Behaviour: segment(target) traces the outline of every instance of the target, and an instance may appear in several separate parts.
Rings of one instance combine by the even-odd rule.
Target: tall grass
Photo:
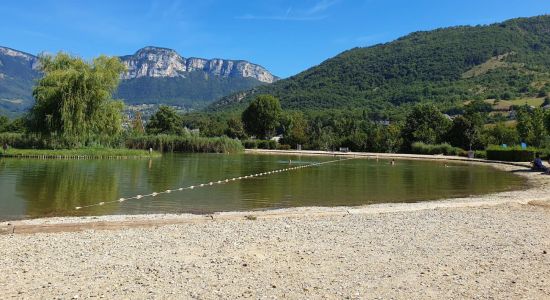
[[[15,133],[8,132],[4,133],[0,133],[0,146],[6,144],[13,148],[24,149],[57,149],[90,148],[123,148],[123,136],[119,135],[110,137],[106,136],[98,137],[92,142],[76,145],[58,136],[43,136],[38,134],[24,133]]]
[[[185,136],[171,135],[154,135],[127,137],[124,142],[117,142],[120,138],[116,136],[106,148],[100,144],[90,145],[82,148],[103,149],[118,149],[126,147],[129,149],[142,149],[147,150],[150,148],[163,152],[199,152],[222,153],[229,153],[242,152],[244,149],[240,141],[231,139],[227,137],[216,137],[208,138],[190,134]],[[47,138],[36,135],[32,135],[19,133],[0,133],[0,147],[5,144],[12,148],[23,149],[67,149],[64,143],[54,138]]]
[[[126,147],[130,149],[147,149],[151,148],[158,151],[165,152],[194,152],[217,153],[231,153],[242,152],[244,149],[240,141],[225,137],[212,137],[210,138],[193,135],[180,136],[176,135],[148,135],[144,136],[130,137],[126,139]]]
[[[12,133],[6,132],[8,133],[0,133],[0,147],[6,144],[10,147],[18,148],[35,149],[39,149],[46,148],[47,144],[47,141],[43,139],[36,135],[28,135],[21,133]]]

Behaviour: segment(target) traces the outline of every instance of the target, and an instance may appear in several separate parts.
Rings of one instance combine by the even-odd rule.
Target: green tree
[[[539,147],[543,144],[546,139],[547,135],[545,124],[545,114],[543,108],[536,108],[531,113],[532,117],[531,119],[533,134],[533,139],[531,140],[531,144],[537,147]]]
[[[183,122],[181,117],[174,108],[162,104],[154,115],[150,119],[147,123],[145,129],[148,134],[182,134],[184,131],[182,125]]]
[[[141,112],[138,111],[133,119],[131,123],[131,129],[132,133],[137,135],[141,135],[145,133],[145,129],[143,125],[142,115]]]
[[[112,100],[112,94],[118,86],[120,75],[124,70],[124,66],[118,58],[102,56],[87,62],[80,58],[63,53],[53,56],[45,55],[40,57],[40,67],[44,75],[38,82],[33,91],[36,102],[29,115],[30,130],[43,135],[60,137],[67,147],[73,147],[95,143],[105,138],[116,136],[121,132],[122,128],[121,110],[123,106],[121,102]]]
[[[506,126],[503,122],[499,122],[494,126],[487,128],[484,133],[486,144],[493,145],[500,145],[504,144],[511,145],[515,145],[518,143],[519,139],[518,133],[515,127]]]
[[[382,143],[382,151],[390,153],[394,153],[398,152],[402,145],[403,141],[401,134],[401,127],[397,124],[391,124],[383,128],[382,134],[383,138]]]
[[[279,100],[271,95],[258,95],[242,113],[242,119],[246,132],[251,135],[254,135],[262,139],[266,139],[272,136],[277,128],[282,111]]]
[[[402,133],[403,137],[405,150],[409,152],[412,142],[422,142],[428,144],[434,144],[441,142],[442,138],[447,131],[451,123],[451,121],[445,116],[432,104],[419,104],[414,106],[411,112],[407,115]]]
[[[4,132],[7,131],[7,125],[9,124],[9,120],[8,117],[2,115],[1,117],[0,115],[0,132]]]
[[[5,126],[5,131],[10,132],[16,132],[21,133],[25,132],[25,131],[27,127],[27,119],[26,121],[25,117],[20,117],[15,119],[14,119]]]
[[[516,115],[517,123],[516,127],[521,141],[533,146],[537,147],[541,145],[544,141],[546,137],[545,116],[544,111],[540,108],[531,109],[529,106],[525,105],[519,108]]]
[[[359,131],[358,131],[344,138],[342,142],[342,146],[347,147],[352,151],[366,151],[367,145],[367,138],[368,138],[366,133]]]
[[[246,133],[245,133],[243,124],[241,120],[237,118],[231,118],[227,120],[227,127],[225,131],[225,133],[228,137],[240,139],[245,139],[246,137]]]
[[[459,116],[454,119],[451,127],[447,135],[447,140],[453,146],[471,150],[475,148],[483,148],[482,138],[483,120],[482,116],[480,112],[469,112],[461,116]]]
[[[306,144],[308,139],[306,133],[308,124],[302,112],[288,112],[282,117],[281,124],[283,128],[283,138],[281,143],[289,145],[295,147],[299,144]]]

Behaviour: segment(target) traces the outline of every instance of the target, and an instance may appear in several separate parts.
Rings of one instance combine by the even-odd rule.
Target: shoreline
[[[412,212],[422,210],[492,206],[507,204],[514,204],[527,205],[532,202],[543,206],[550,205],[550,176],[543,175],[538,172],[527,171],[528,163],[514,162],[501,162],[450,156],[437,155],[433,156],[428,155],[374,153],[349,153],[314,151],[260,150],[247,150],[246,153],[265,155],[339,156],[348,156],[387,159],[413,159],[457,162],[488,165],[503,171],[514,172],[527,179],[525,189],[514,190],[475,196],[456,198],[450,198],[408,203],[392,203],[370,204],[359,206],[311,207],[299,207],[246,211],[237,211],[217,212],[210,214],[158,214],[112,215],[72,217],[51,217],[5,221],[0,222],[0,234],[52,232],[67,232],[89,230],[115,230],[136,227],[146,227],[197,223],[227,220],[240,220],[248,218],[261,219],[315,217],[354,214],[374,214],[404,212]]]
[[[6,276],[0,276],[3,297],[31,299],[38,298],[72,299],[81,298],[133,299],[168,298],[187,299],[240,298],[337,299],[517,299],[550,299],[550,177],[536,172],[517,172],[528,179],[529,186],[526,190],[503,192],[481,196],[412,203],[378,204],[356,207],[306,207],[263,211],[218,213],[211,215],[152,215],[52,218],[17,221],[1,228],[15,230],[14,234],[0,234],[0,268]],[[525,171],[525,167],[497,164],[497,169]]]

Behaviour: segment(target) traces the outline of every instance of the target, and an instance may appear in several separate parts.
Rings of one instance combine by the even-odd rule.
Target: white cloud
[[[318,2],[306,12],[307,14],[311,15],[326,11],[329,8],[338,2],[338,0],[322,0]]]

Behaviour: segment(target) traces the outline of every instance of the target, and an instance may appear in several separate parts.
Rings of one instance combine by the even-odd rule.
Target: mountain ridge
[[[201,107],[221,97],[242,89],[248,89],[259,85],[271,83],[279,79],[263,67],[245,60],[207,59],[195,57],[185,58],[172,49],[153,46],[148,46],[137,50],[134,54],[120,56],[121,61],[128,67],[128,71],[121,75],[121,82],[117,91],[114,96],[125,101],[129,105],[147,103],[175,105],[188,108]],[[36,80],[41,76],[38,70],[38,56],[8,47],[0,46],[0,113],[19,114],[28,110],[34,102],[32,95],[32,88]]]
[[[184,77],[184,73],[195,71],[203,71],[217,76],[228,77],[232,76],[251,77],[265,83],[271,83],[279,79],[263,67],[245,60],[238,60],[215,58],[208,59],[197,57],[193,57],[185,58],[172,49],[161,47],[151,46],[147,46],[137,50],[133,55],[128,55],[120,56],[121,61],[127,66],[128,70],[122,77],[124,79],[133,79],[147,76],[152,77]],[[159,62],[159,60],[164,60],[164,67],[173,68],[172,72],[158,74],[149,72],[151,67],[154,69],[155,65],[149,63]]]

